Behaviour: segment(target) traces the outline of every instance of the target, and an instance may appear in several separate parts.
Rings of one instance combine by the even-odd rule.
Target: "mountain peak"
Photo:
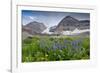
[[[46,28],[46,26],[42,23],[35,21],[29,23],[22,28],[25,30],[27,30],[28,33],[33,34],[38,34],[45,30]]]
[[[62,19],[65,20],[63,19],[72,20],[79,21],[77,19],[69,15],[70,16],[64,16],[66,17]]]
[[[63,18],[58,25],[58,27],[62,26],[66,27],[71,26],[77,26],[77,25],[79,22],[77,19],[71,16],[67,16]]]
[[[74,18],[69,15],[64,18]]]

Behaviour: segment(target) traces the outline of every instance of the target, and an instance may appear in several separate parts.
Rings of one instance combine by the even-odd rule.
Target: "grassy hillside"
[[[40,36],[42,37],[38,36],[33,36],[32,38],[28,38],[22,41],[22,62],[31,62],[46,61],[59,61],[70,60],[74,60],[89,59],[90,57],[90,38],[88,37],[75,37],[59,36]]]

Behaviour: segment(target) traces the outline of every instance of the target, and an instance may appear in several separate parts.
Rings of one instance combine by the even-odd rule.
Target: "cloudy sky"
[[[33,21],[35,21],[43,23],[48,27],[50,27],[58,24],[65,16],[69,16],[69,15],[79,20],[89,20],[90,18],[90,14],[88,13],[78,13],[64,12],[52,12],[48,11],[50,12],[46,11],[38,11],[26,10],[22,10],[22,24],[25,25]]]

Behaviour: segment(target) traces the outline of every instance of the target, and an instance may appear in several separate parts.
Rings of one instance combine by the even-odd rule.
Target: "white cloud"
[[[28,17],[32,20],[36,18],[32,16],[31,16]]]

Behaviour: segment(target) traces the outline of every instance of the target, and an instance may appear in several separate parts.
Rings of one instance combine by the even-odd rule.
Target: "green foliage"
[[[50,36],[40,36],[42,37],[36,36],[31,37],[33,38],[28,38],[22,41],[22,62],[31,62],[46,61],[57,61],[72,60],[78,60],[85,59],[89,59],[90,55],[90,41],[89,37],[69,37],[65,36],[61,37],[61,36],[56,37]]]

